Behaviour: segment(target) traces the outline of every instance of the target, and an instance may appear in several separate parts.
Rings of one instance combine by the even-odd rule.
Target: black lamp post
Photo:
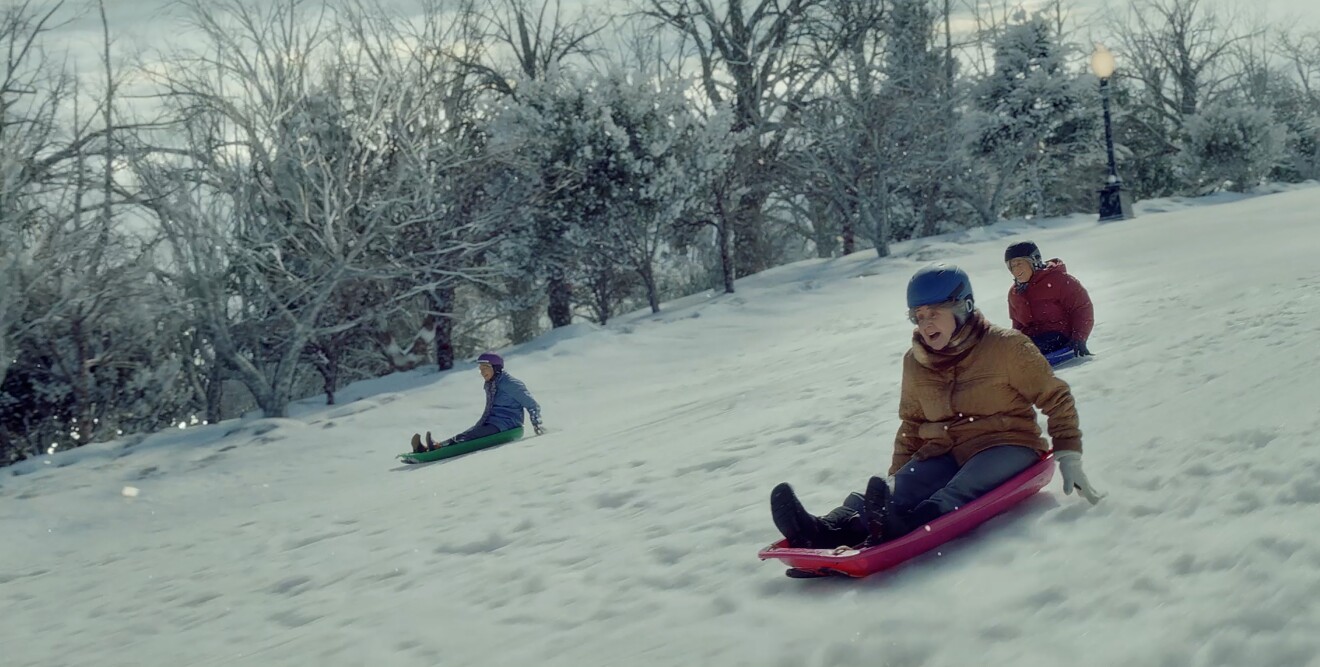
[[[1129,197],[1122,189],[1121,180],[1117,173],[1114,154],[1109,93],[1109,79],[1113,74],[1116,66],[1113,54],[1101,44],[1097,43],[1091,59],[1092,72],[1100,79],[1108,163],[1108,174],[1105,186],[1099,190],[1099,218],[1101,222],[1133,218]]]

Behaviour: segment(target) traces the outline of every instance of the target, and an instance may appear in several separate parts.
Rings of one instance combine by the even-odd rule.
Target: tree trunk
[[[881,200],[878,215],[873,214],[875,228],[874,235],[875,249],[879,258],[884,258],[890,256],[890,229],[889,218],[891,206],[890,199],[890,187],[887,178],[882,180],[880,187]]]
[[[809,223],[813,233],[813,240],[818,258],[825,259],[832,257],[837,244],[834,232],[834,227],[830,221],[832,205],[822,196],[808,196]]]
[[[550,279],[548,286],[548,315],[551,321],[552,327],[558,328],[571,324],[572,316],[572,285],[566,278],[559,276]]]
[[[510,337],[514,344],[526,342],[534,338],[539,331],[539,308],[534,306],[515,309],[510,313],[511,325]]]
[[[434,342],[437,365],[438,371],[446,371],[452,369],[454,364],[453,333],[454,321],[452,316],[455,293],[455,287],[444,287],[439,292],[432,295],[432,309],[435,314],[434,321]]]
[[[593,307],[597,324],[604,326],[612,316],[612,309],[609,296],[609,288],[607,280],[598,276],[596,288],[592,290],[595,303]]]
[[[287,416],[287,409],[289,401],[288,397],[271,383],[271,386],[261,386],[259,391],[252,391],[253,397],[262,412],[264,418],[283,418]],[[254,389],[250,384],[248,387],[250,391]]]
[[[78,442],[79,446],[91,443],[94,433],[94,424],[90,414],[91,408],[91,361],[83,332],[82,317],[74,316],[71,322],[71,336],[74,342],[76,351],[75,359],[76,367],[71,370],[74,375],[72,385],[74,404],[72,415],[75,421],[79,438]]]
[[[259,399],[259,404],[266,418],[286,418],[300,359],[299,351],[305,346],[306,340],[299,344],[290,346],[277,362],[275,367],[266,374],[265,385]]]
[[[334,350],[326,350],[326,370],[321,374],[323,379],[325,379],[326,405],[334,405],[334,398],[335,392],[339,391],[339,358],[343,357],[343,350],[338,341],[331,341],[334,346]]]
[[[648,303],[653,314],[660,312],[660,307],[658,294],[658,290],[654,274],[654,269],[648,261],[639,272],[645,286],[647,293]]]
[[[954,46],[952,41],[951,20],[952,9],[950,0],[944,0],[943,5],[942,16],[944,23],[944,35],[945,39],[944,52],[944,82],[943,97],[945,101],[952,101],[956,77]]]
[[[749,193],[740,197],[732,219],[733,235],[733,252],[734,268],[738,275],[751,275],[769,268],[770,250],[765,236],[763,208],[766,195],[762,193]],[[730,226],[727,221],[724,226]]]
[[[527,299],[509,312],[511,341],[515,344],[526,342],[534,338],[539,331],[539,305],[530,298],[533,287],[531,281],[525,278],[518,278],[510,281],[510,291],[515,299]]]
[[[209,360],[205,383],[206,419],[208,424],[214,424],[223,420],[223,401],[224,375],[222,365],[215,359]]]
[[[939,181],[924,183],[920,189],[921,219],[921,228],[918,236],[931,236],[937,233],[939,223],[943,221],[942,211],[938,204],[943,199]]]
[[[613,315],[613,302],[612,298],[616,275],[613,266],[605,266],[596,271],[596,284],[593,290],[597,303],[596,307],[597,323],[604,326]]]
[[[1198,109],[1199,85],[1196,76],[1186,68],[1179,76],[1179,86],[1180,92],[1179,101],[1180,111],[1184,119],[1196,114]]]
[[[334,405],[337,386],[338,362],[344,342],[332,335],[322,341],[310,343],[306,346],[306,356],[323,380],[323,392],[326,397],[326,405]]]
[[[335,395],[337,388],[338,371],[339,369],[338,362],[339,354],[328,355],[322,371],[324,391],[326,395],[326,405],[335,405]]]
[[[267,418],[286,418],[288,414],[289,397],[281,392],[272,392],[268,396],[266,403],[262,406],[263,416]]]
[[[734,293],[735,268],[731,254],[727,222],[722,222],[716,225],[717,235],[717,243],[719,251],[725,293],[730,294]]]
[[[861,206],[859,201],[858,186],[860,182],[855,176],[849,178],[849,183],[835,187],[836,194],[831,197],[830,214],[836,216],[839,221],[838,230],[839,236],[836,242],[840,244],[840,256],[846,256],[857,251],[857,242],[858,230],[864,222],[860,212]]]

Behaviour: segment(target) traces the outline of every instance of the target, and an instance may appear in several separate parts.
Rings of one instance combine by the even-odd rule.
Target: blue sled
[[[1077,358],[1073,349],[1069,345],[1057,350],[1044,354],[1045,358],[1052,367],[1056,367],[1064,363]]]

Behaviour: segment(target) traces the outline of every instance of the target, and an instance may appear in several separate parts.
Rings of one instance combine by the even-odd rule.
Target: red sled
[[[898,539],[875,546],[862,548],[814,549],[787,547],[787,540],[780,540],[759,552],[760,560],[777,559],[790,566],[787,575],[797,578],[832,576],[863,577],[891,568],[964,534],[977,526],[1033,496],[1052,480],[1055,465],[1052,454],[1047,454],[1039,462],[985,495],[966,505],[929,523]]]

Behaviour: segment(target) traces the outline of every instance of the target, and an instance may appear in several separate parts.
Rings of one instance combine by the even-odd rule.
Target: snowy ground
[[[352,387],[338,408],[299,403],[292,419],[239,421],[157,435],[133,447],[100,444],[0,471],[0,661],[7,667],[34,665],[674,665],[766,665],[1265,666],[1320,665],[1320,410],[1320,221],[1320,187],[1212,205],[1148,203],[1135,220],[1101,226],[1083,217],[1039,225],[1007,224],[945,241],[904,244],[898,258],[878,262],[869,253],[784,267],[741,282],[736,296],[689,296],[655,317],[639,313],[601,331],[583,325],[507,354],[509,370],[537,393],[553,433],[434,465],[402,467],[392,460],[414,430],[458,431],[481,411],[480,378],[470,365],[449,374],[418,372]],[[901,356],[909,342],[902,290],[911,271],[930,259],[954,260],[969,270],[989,318],[1006,323],[1004,245],[1030,237],[1081,277],[1097,303],[1096,359],[1060,372],[1074,387],[1082,420],[1088,474],[1110,497],[1095,508],[1053,487],[966,538],[893,572],[857,581],[793,581],[755,552],[776,537],[766,506],[771,485],[789,479],[813,510],[825,512],[889,461]]]

